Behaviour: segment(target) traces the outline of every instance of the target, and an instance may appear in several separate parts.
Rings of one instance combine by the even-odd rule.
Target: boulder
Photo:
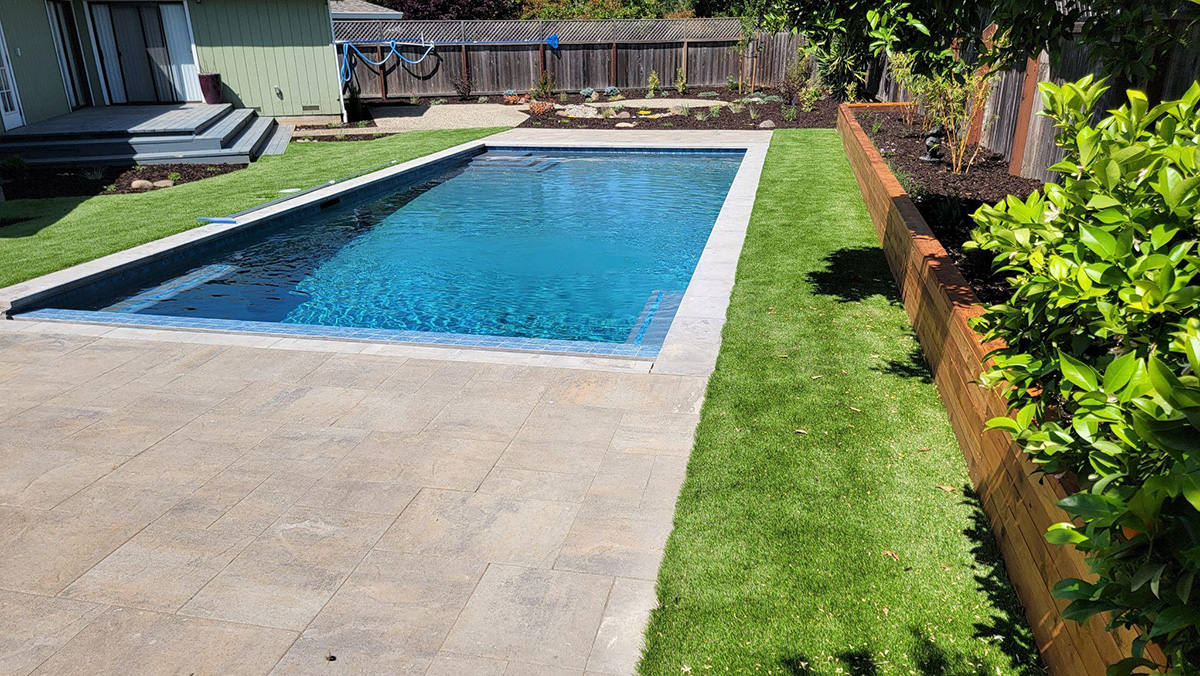
[[[615,128],[634,128],[637,124],[634,122],[620,122],[615,124]]]
[[[175,185],[174,181],[170,180],[159,180],[161,181],[156,181],[152,184],[154,188],[167,188],[171,187]]]
[[[154,184],[149,181],[140,179],[132,181],[131,186],[132,190],[150,190],[154,188]]]
[[[616,114],[616,118],[621,119],[628,119],[632,116],[628,111],[622,111]]]
[[[761,122],[756,126],[761,129],[772,129],[776,127],[776,123],[773,121],[768,119]]]

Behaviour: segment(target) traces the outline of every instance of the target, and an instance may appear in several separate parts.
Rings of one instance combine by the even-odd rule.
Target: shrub
[[[490,99],[486,96],[479,96],[477,99],[477,103],[487,103]]]
[[[745,104],[738,102],[734,102],[729,105],[730,112],[736,114],[740,114],[746,108]]]
[[[464,71],[452,79],[451,83],[453,88],[460,99],[465,100],[469,99],[473,89],[473,82],[469,72]]]
[[[429,104],[431,106],[435,106],[442,105],[447,103],[447,99],[443,98],[438,98],[430,101]]]
[[[708,113],[711,118],[716,119],[720,117],[722,106],[718,105],[714,105],[709,108],[709,113]]]
[[[602,107],[599,112],[601,118],[608,119],[613,117],[615,113],[611,107]]]
[[[680,114],[685,118],[691,116],[691,110],[690,106],[684,105],[680,107]]]
[[[695,114],[695,119],[698,121],[703,122],[707,120],[709,116],[705,111],[701,110]]]
[[[568,99],[568,95],[564,92],[563,92],[559,94],[559,102],[564,104],[567,103]]]
[[[177,182],[183,179],[182,175],[178,172],[170,172],[167,177],[167,179],[173,182]]]
[[[784,74],[779,87],[783,99],[793,105],[797,103],[801,93],[807,86],[809,80],[810,60],[802,55],[797,55],[786,65]]]
[[[766,103],[782,103],[784,99],[780,96],[776,95],[768,95],[761,98],[761,102]]]
[[[679,95],[685,94],[687,90],[687,80],[682,68],[678,68],[676,78],[674,84],[674,88]]]
[[[421,101],[420,97],[415,95],[409,96],[408,103],[411,105],[419,105]]]
[[[604,92],[605,96],[610,97],[615,97],[620,95],[620,91],[617,87],[613,86],[606,87]]]
[[[794,122],[797,116],[797,111],[796,106],[782,106],[782,116],[783,120],[790,122]]]
[[[661,91],[661,85],[659,76],[656,70],[651,70],[647,83],[647,96],[652,98]]]
[[[345,101],[346,114],[349,122],[356,122],[367,118],[367,112],[366,107],[361,98],[360,93],[357,87],[351,86]]]
[[[696,96],[703,98],[714,98],[719,96],[718,92],[712,91],[704,91],[706,92],[701,92]]]
[[[590,87],[586,87],[579,91],[581,97],[585,98],[589,98],[595,93],[595,89]]]
[[[747,106],[747,110],[750,120],[756,120],[758,117],[757,109],[753,106]]]
[[[732,76],[727,76],[727,88],[731,90],[735,90],[739,88],[739,83],[737,79]]]
[[[542,71],[537,83],[530,93],[531,97],[536,99],[547,100],[551,98],[553,94],[554,84],[554,76],[548,71]]]
[[[991,251],[996,268],[1008,275],[1013,295],[1007,303],[990,307],[972,324],[989,340],[1004,340],[980,381],[1000,389],[1015,417],[992,419],[987,426],[1008,432],[1045,474],[1073,474],[1080,490],[1058,502],[1076,521],[1051,526],[1046,539],[1084,551],[1096,582],[1066,579],[1054,586],[1056,596],[1072,600],[1063,617],[1082,622],[1098,613],[1110,613],[1110,625],[1140,630],[1130,658],[1108,670],[1121,676],[1151,665],[1145,643],[1152,640],[1167,655],[1169,674],[1197,674],[1200,661],[1200,590],[1193,585],[1200,570],[1200,315],[1196,309],[1200,293],[1200,161],[1195,150],[1200,133],[1200,84],[1194,84],[1183,98],[1151,108],[1142,92],[1129,91],[1127,103],[1093,126],[1091,112],[1106,88],[1089,76],[1074,84],[1038,84],[1066,158],[1050,168],[1062,177],[1024,200],[1013,198],[976,212],[971,247]]]
[[[940,123],[945,131],[943,146],[952,172],[961,173],[968,172],[981,148],[977,143],[968,157],[967,152],[972,149],[968,142],[973,120],[982,115],[991,87],[992,72],[969,70],[963,73],[950,72],[923,78],[921,85],[921,102],[934,122]]]
[[[551,102],[547,101],[531,100],[528,105],[528,109],[531,115],[536,116],[542,116],[551,113],[555,110],[555,105]]]
[[[507,98],[508,97],[517,97],[517,92],[513,89],[508,89],[503,92],[503,96]]]

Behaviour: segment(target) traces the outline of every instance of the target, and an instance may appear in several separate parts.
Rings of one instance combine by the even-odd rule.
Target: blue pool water
[[[464,162],[427,182],[355,201],[352,194],[325,211],[236,236],[194,253],[130,284],[52,307],[164,316],[612,343],[641,343],[651,327],[659,339],[694,270],[742,158],[741,153],[600,152],[492,150]]]

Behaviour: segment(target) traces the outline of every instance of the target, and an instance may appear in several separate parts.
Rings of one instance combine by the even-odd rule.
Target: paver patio
[[[655,601],[654,583],[707,377],[648,373],[647,362],[578,360],[579,369],[536,365],[532,355],[472,354],[418,347],[359,345],[244,336],[238,339],[0,321],[0,674],[151,673],[627,674],[635,667],[645,621]]]

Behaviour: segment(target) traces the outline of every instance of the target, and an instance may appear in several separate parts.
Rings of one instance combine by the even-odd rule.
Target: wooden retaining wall
[[[999,394],[973,383],[983,370],[984,355],[998,345],[985,345],[966,322],[983,311],[976,297],[855,118],[854,110],[895,107],[894,103],[841,105],[836,124],[885,254],[964,455],[971,480],[979,494],[1042,655],[1052,675],[1095,676],[1105,673],[1106,666],[1128,656],[1134,634],[1128,631],[1106,632],[1100,617],[1083,624],[1061,620],[1060,613],[1067,603],[1052,596],[1049,589],[1063,577],[1092,578],[1081,554],[1072,548],[1048,544],[1043,535],[1049,525],[1070,519],[1055,503],[1069,493],[1056,478],[1038,474],[1028,457],[1000,431],[983,432],[985,420],[1006,414],[1006,404]]]

